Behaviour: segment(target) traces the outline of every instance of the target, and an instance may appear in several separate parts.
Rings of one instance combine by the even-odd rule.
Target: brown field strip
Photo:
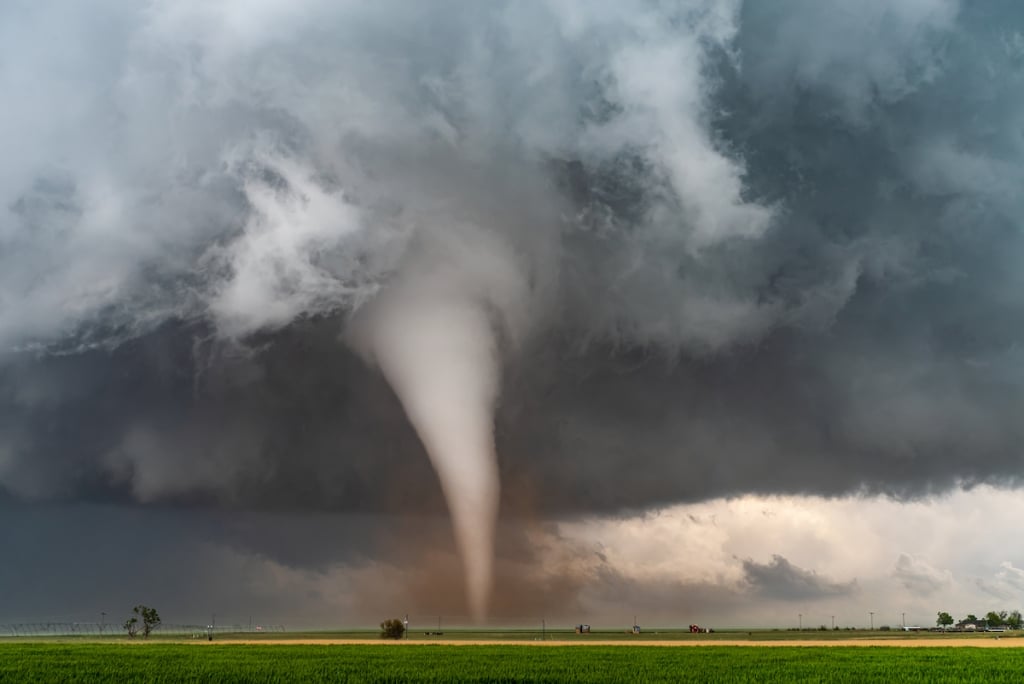
[[[1015,648],[1024,647],[1024,638],[951,638],[947,639],[881,638],[861,638],[818,640],[721,640],[707,641],[693,640],[681,641],[605,640],[568,641],[550,640],[525,641],[509,640],[442,640],[430,641],[309,638],[283,639],[262,639],[256,640],[234,639],[211,642],[204,641],[186,642],[212,646],[237,644],[258,645],[370,645],[411,646],[436,644],[452,646],[472,645],[531,646],[620,646],[695,647],[733,646],[752,647],[920,647],[950,647]]]

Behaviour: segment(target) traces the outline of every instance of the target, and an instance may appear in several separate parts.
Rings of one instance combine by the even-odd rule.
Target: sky
[[[1021,183],[1024,179],[1024,11],[1018,2],[742,0],[658,2],[197,2],[15,2],[0,9],[0,391],[0,622],[98,619],[146,602],[175,624],[221,619],[316,627],[374,625],[386,617],[502,624],[539,622],[737,626],[932,624],[938,611],[962,615],[1023,607],[1024,557],[1012,541],[1024,470],[1024,300]]]

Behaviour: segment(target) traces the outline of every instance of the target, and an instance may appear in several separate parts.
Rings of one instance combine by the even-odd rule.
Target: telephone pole
[[[870,621],[871,629],[872,631],[873,629],[873,620],[874,612],[872,611],[870,612],[869,612],[871,623]]]

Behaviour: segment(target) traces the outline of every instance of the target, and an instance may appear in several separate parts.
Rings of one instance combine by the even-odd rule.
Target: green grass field
[[[439,646],[336,645],[328,646],[292,645],[172,644],[154,643],[0,643],[0,682],[542,682],[913,682],[984,683],[1019,682],[1024,671],[1024,649],[795,647],[791,648],[723,647],[704,648],[622,647]]]

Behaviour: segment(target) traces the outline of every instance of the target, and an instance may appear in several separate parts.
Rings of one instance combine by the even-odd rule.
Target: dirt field
[[[569,641],[548,640],[544,641],[490,640],[447,640],[425,641],[337,639],[265,639],[255,640],[235,639],[210,642],[204,641],[192,642],[214,646],[221,644],[286,645],[341,645],[345,644],[407,646],[438,644],[457,646],[472,645],[572,646],[624,646],[694,647],[736,646],[755,647],[866,647],[877,646],[900,647],[965,647],[988,648],[1024,648],[1024,638],[963,638],[955,637],[946,639],[882,638],[861,638],[818,640],[784,640],[762,641],[740,640],[690,641],[579,640]]]

